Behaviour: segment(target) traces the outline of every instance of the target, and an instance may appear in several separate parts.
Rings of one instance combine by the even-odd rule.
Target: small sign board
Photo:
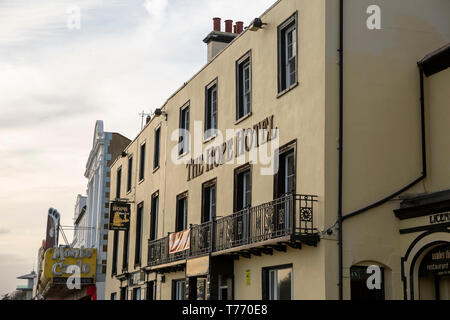
[[[434,249],[429,252],[424,258],[420,268],[420,276],[445,276],[450,275],[450,246],[446,246],[441,246]]]
[[[122,202],[112,202],[110,205],[110,217],[109,230],[120,231],[129,231],[130,222],[131,208],[130,204]]]

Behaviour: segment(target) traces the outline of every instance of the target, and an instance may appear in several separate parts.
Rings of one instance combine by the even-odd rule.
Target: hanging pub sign
[[[130,222],[131,208],[130,204],[122,202],[112,202],[110,205],[110,217],[109,230],[120,231],[128,231],[129,229]]]
[[[450,275],[450,245],[448,245],[443,247],[442,246],[434,249],[429,252],[424,258],[420,268],[420,276],[443,276]]]

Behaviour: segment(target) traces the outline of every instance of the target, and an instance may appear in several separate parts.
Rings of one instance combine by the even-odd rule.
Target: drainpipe
[[[340,0],[340,28],[339,71],[339,152],[339,164],[338,209],[338,221],[339,239],[338,243],[339,249],[339,299],[343,301],[343,231],[342,227],[345,220],[361,214],[369,210],[380,206],[390,201],[411,188],[416,185],[427,177],[426,135],[425,112],[424,72],[421,62],[418,62],[420,82],[420,94],[421,134],[422,171],[419,177],[404,187],[388,196],[376,202],[354,212],[343,215],[342,204],[342,190],[343,182],[342,184],[343,145],[343,89],[344,85],[343,78],[343,74],[344,68],[343,59],[344,11],[343,12],[344,6],[343,0]]]
[[[343,49],[344,32],[343,28],[344,24],[343,17],[344,19],[344,5],[343,0],[340,0],[340,23],[339,30],[340,28],[339,43],[339,113],[339,152],[338,191],[338,229],[339,265],[339,280],[338,284],[339,288],[339,300],[343,300],[343,230],[342,226],[343,218],[342,210],[343,204],[343,141],[343,90],[344,86],[343,79],[344,64],[343,59]]]

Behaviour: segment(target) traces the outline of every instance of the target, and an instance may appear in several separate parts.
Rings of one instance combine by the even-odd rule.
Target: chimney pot
[[[225,20],[225,32],[230,33],[232,33],[233,25],[233,20]]]
[[[243,32],[244,28],[244,22],[240,21],[236,22],[236,33],[241,34]]]
[[[221,18],[215,17],[217,18],[213,18],[214,31],[219,31],[220,33],[221,29]]]

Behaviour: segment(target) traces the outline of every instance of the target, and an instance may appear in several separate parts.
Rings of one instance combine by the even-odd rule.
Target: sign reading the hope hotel
[[[211,147],[205,151],[206,155],[202,155],[186,165],[188,174],[187,175],[187,182],[201,176],[204,172],[208,172],[224,164],[232,163],[234,159],[242,156],[246,153],[252,152],[260,147],[277,138],[277,129],[274,125],[274,116],[272,115],[252,126],[252,128],[238,130],[234,137],[229,138],[227,141],[220,145]]]

